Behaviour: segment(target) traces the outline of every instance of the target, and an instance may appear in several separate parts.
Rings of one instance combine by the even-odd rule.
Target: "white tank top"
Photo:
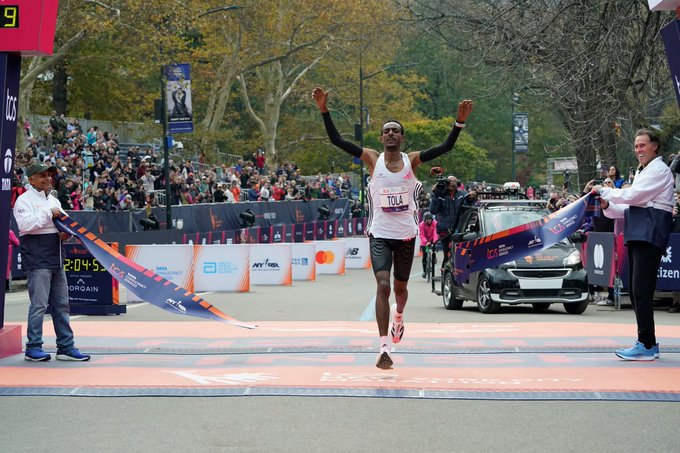
[[[384,154],[383,152],[378,159],[368,187],[369,218],[365,232],[377,238],[406,240],[414,238],[418,233],[418,224],[417,207],[418,199],[422,190],[422,186],[413,172],[409,158],[406,153],[400,153],[404,165],[400,172],[394,173],[386,168]]]

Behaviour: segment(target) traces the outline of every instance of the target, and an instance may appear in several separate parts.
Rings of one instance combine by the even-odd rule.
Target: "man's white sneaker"
[[[383,370],[387,370],[392,369],[393,361],[391,357],[391,353],[389,345],[382,345],[376,361],[376,367]]]
[[[396,310],[396,304],[392,304],[390,308],[391,308],[391,320],[390,335],[390,339],[393,344],[396,344],[400,342],[402,338],[404,333],[403,314],[397,316],[398,314]]]

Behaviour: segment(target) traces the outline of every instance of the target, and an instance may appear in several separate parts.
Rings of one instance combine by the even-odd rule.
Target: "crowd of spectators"
[[[77,118],[69,119],[53,112],[49,123],[37,134],[26,120],[22,123],[29,145],[25,151],[18,153],[15,163],[14,191],[19,193],[28,182],[24,171],[33,159],[58,168],[54,180],[54,190],[64,210],[94,210],[113,211],[137,209],[164,203],[166,180],[163,161],[151,146],[121,146],[117,134],[101,130],[95,125],[84,132]],[[209,165],[199,161],[168,159],[171,203],[175,205],[183,204],[324,199],[335,199],[348,196],[352,188],[350,180],[345,174],[304,176],[294,162],[285,162],[275,167],[267,167],[265,151],[261,149],[230,164]]]

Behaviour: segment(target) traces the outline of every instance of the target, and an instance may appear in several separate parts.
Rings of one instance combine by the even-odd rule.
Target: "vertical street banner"
[[[239,327],[252,329],[257,326],[241,322],[227,315],[197,295],[169,281],[152,271],[141,266],[114,250],[110,246],[66,215],[53,220],[58,229],[77,237],[97,261],[119,282],[142,299],[162,309],[175,314],[191,316],[224,322]]]
[[[166,114],[168,125],[168,131],[170,134],[177,133],[188,133],[193,132],[193,116],[191,92],[190,64],[184,63],[166,65],[164,69],[165,78]]]
[[[514,153],[524,153],[528,152],[528,144],[529,134],[528,117],[528,113],[515,113],[513,117],[513,133]]]
[[[680,105],[680,20],[675,19],[662,29],[661,32],[664,43],[672,81],[674,90],[679,107]]]
[[[4,246],[0,248],[0,268],[4,272],[7,267],[9,227],[10,220],[12,180],[14,172],[15,149],[16,145],[17,122],[21,58],[19,54],[0,52],[0,87],[1,91],[0,120],[0,150],[2,157],[2,165],[0,165],[0,204],[3,215],[0,215],[0,237],[4,238]],[[0,292],[0,328],[4,327],[5,286],[3,282]]]

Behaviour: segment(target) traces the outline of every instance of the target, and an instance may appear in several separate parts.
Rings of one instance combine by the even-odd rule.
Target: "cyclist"
[[[419,224],[419,232],[421,248],[421,251],[423,255],[422,262],[423,272],[421,277],[425,278],[428,271],[427,264],[428,266],[427,257],[427,247],[433,247],[438,237],[437,229],[437,223],[432,214],[429,211],[424,213],[423,220]]]

